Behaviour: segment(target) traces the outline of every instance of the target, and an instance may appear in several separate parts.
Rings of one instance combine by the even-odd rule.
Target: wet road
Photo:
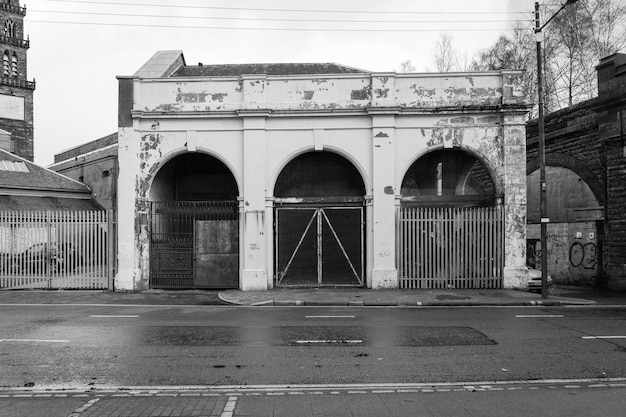
[[[399,383],[474,381],[505,381],[562,378],[618,378],[626,376],[626,308],[440,308],[238,307],[216,306],[183,307],[133,306],[66,306],[60,305],[4,306],[0,307],[0,385],[7,387],[70,387],[74,388],[138,386]]]

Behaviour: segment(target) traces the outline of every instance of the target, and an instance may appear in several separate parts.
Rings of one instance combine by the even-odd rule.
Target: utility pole
[[[549,221],[547,214],[547,203],[545,161],[545,139],[543,83],[542,47],[543,37],[543,28],[551,21],[567,6],[577,2],[577,0],[567,0],[555,14],[550,17],[542,26],[540,23],[540,9],[539,2],[535,2],[535,29],[536,41],[537,63],[538,118],[538,132],[540,169],[540,227],[541,261],[542,287],[541,293],[543,299],[548,297],[547,279],[548,275],[547,225]]]

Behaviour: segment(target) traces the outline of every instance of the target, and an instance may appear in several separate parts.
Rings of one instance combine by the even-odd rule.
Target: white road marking
[[[626,339],[626,336],[583,336],[582,339]]]
[[[565,316],[561,315],[517,315],[514,317],[519,318],[561,318]]]
[[[137,318],[140,316],[136,315],[92,315],[89,317],[94,318]]]
[[[232,417],[235,409],[238,398],[237,396],[231,396],[233,397],[229,397],[227,402],[225,406],[220,415],[220,417]]]
[[[361,340],[297,340],[298,345],[299,344],[354,344],[363,343],[363,341]]]
[[[353,315],[313,315],[309,316],[305,316],[305,318],[355,318],[355,316]]]
[[[0,342],[8,342],[29,343],[69,343],[69,340],[61,340],[39,339],[0,339]]]

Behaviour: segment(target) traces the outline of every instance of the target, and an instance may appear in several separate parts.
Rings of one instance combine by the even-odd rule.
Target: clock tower
[[[35,81],[27,81],[27,51],[29,47],[29,40],[24,38],[24,18],[26,14],[26,7],[21,7],[18,0],[0,0],[0,56],[2,60],[0,67],[0,148],[11,152],[32,161],[34,157],[33,134],[33,95],[35,88]]]

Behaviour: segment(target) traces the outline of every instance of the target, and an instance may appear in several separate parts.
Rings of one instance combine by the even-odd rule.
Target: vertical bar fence
[[[503,210],[501,206],[489,207],[429,207],[403,206],[399,208],[398,230],[398,251],[399,287],[407,289],[475,289],[502,288],[504,260],[504,227]]]
[[[6,211],[0,210],[0,289],[112,289],[112,279],[115,255],[113,241],[113,217],[111,212],[103,211]]]

